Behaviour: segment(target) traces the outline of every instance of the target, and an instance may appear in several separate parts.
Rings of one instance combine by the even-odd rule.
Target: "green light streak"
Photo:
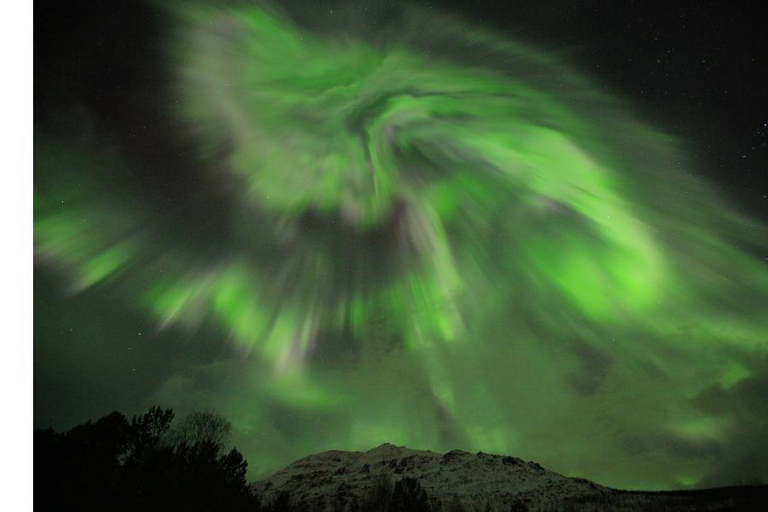
[[[689,402],[716,382],[728,389],[754,374],[742,359],[750,350],[764,355],[767,334],[768,276],[765,265],[742,249],[746,245],[765,247],[765,230],[738,216],[709,188],[675,168],[679,150],[666,137],[636,123],[625,107],[601,94],[565,66],[522,45],[418,12],[388,43],[323,35],[256,6],[210,7],[182,4],[173,8],[180,26],[168,49],[178,80],[178,116],[193,135],[200,160],[237,186],[228,230],[238,242],[212,263],[198,258],[193,249],[167,244],[159,233],[168,220],[139,213],[103,197],[121,195],[90,182],[91,195],[51,185],[54,176],[103,168],[112,157],[88,158],[83,151],[63,150],[40,142],[36,151],[35,246],[38,259],[63,269],[76,290],[114,282],[162,327],[223,327],[243,356],[253,361],[253,392],[236,407],[250,411],[275,402],[298,411],[326,411],[344,426],[307,446],[283,438],[286,459],[328,447],[357,449],[384,441],[431,449],[457,448],[511,453],[616,485],[661,486],[674,479],[694,482],[704,471],[682,459],[661,472],[655,451],[627,456],[620,448],[628,435],[651,440],[667,436],[697,445],[725,440],[728,423],[700,412]],[[550,425],[566,425],[573,444],[562,447]],[[611,474],[594,459],[602,456],[621,469]],[[440,51],[446,37],[465,52]],[[270,422],[267,413],[252,422]]]

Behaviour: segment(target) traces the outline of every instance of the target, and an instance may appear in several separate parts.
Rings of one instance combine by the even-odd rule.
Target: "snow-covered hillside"
[[[343,503],[360,499],[382,478],[387,476],[394,481],[403,477],[417,478],[432,500],[444,504],[460,502],[471,511],[479,503],[492,503],[503,511],[514,505],[524,505],[530,510],[555,508],[564,502],[599,496],[613,491],[587,480],[571,478],[547,470],[533,462],[526,462],[515,457],[480,453],[474,454],[458,450],[442,454],[384,444],[365,452],[341,451],[327,451],[298,460],[269,478],[254,483],[254,489],[268,501],[284,491],[289,493],[294,503],[303,503],[309,509],[330,507],[333,502],[337,508]]]

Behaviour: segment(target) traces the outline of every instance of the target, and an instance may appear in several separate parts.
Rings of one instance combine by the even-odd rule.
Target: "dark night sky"
[[[689,138],[697,164],[696,172],[717,182],[738,205],[755,215],[768,218],[766,179],[768,160],[768,104],[765,100],[768,33],[765,29],[760,6],[754,2],[698,1],[694,0],[650,5],[643,2],[561,1],[515,3],[499,0],[469,2],[448,0],[428,3],[436,9],[459,13],[476,23],[565,54],[565,59],[593,77],[608,90],[629,99],[647,120],[672,132]],[[156,48],[165,28],[164,14],[141,2],[122,2],[118,5],[100,2],[80,2],[75,6],[41,1],[35,3],[35,105],[74,97],[97,115],[100,126],[124,137],[137,138],[137,147],[148,141],[153,147],[169,143],[163,135],[173,130],[174,121],[147,108],[148,98],[155,98],[162,83],[163,67]],[[186,180],[170,165],[157,165],[141,179],[151,180],[151,187],[184,191]],[[48,111],[37,107],[35,120],[39,123]]]
[[[605,2],[596,0],[531,2],[449,0],[426,2],[435,11],[454,13],[469,23],[494,30],[505,37],[523,40],[556,55],[610,93],[627,100],[642,121],[682,138],[689,157],[688,172],[713,182],[738,211],[768,222],[768,78],[768,31],[758,1]],[[143,2],[51,2],[39,0],[34,4],[34,117],[36,138],[66,137],[75,128],[98,148],[119,147],[128,172],[119,176],[104,171],[99,178],[106,188],[126,181],[133,191],[122,198],[126,205],[149,204],[171,217],[179,215],[196,230],[161,233],[164,243],[194,245],[207,257],[209,239],[226,247],[229,241],[219,228],[228,212],[226,185],[205,184],[199,162],[179,134],[179,121],[158,105],[171,101],[167,61],[158,49],[170,26],[167,13]],[[178,396],[172,386],[191,386],[188,400],[172,404],[182,410],[195,409],[198,396],[231,396],[233,403],[246,399],[236,376],[212,378],[207,371],[231,357],[231,348],[220,342],[225,336],[212,325],[190,334],[170,330],[158,332],[153,319],[124,305],[125,287],[96,286],[76,295],[65,294],[66,280],[46,266],[37,265],[34,286],[34,427],[66,428],[117,409],[129,414],[142,411],[159,396]],[[754,378],[742,388],[744,404],[759,403],[761,390],[768,389],[765,375]],[[292,431],[292,411],[271,411],[285,430]],[[739,477],[745,480],[762,473],[748,462]],[[177,205],[194,198],[195,210],[180,212]],[[311,2],[318,9],[332,8],[337,2]],[[708,482],[733,483],[719,475],[710,475]],[[239,439],[259,435],[246,429]]]

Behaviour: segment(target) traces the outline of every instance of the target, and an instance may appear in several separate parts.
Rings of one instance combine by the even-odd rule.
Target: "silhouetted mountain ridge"
[[[267,503],[288,500],[294,509],[325,511],[378,510],[370,501],[383,485],[408,479],[415,479],[428,497],[430,509],[450,511],[570,510],[759,510],[768,502],[768,486],[738,487],[699,491],[659,492],[636,492],[611,489],[585,479],[568,477],[546,469],[536,463],[509,456],[455,450],[442,454],[426,450],[415,450],[386,443],[365,452],[332,450],[308,456],[294,462],[270,477],[253,483],[252,487]]]

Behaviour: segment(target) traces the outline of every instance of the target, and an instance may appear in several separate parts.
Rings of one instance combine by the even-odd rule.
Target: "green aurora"
[[[642,124],[622,102],[605,94],[554,57],[433,13],[407,9],[398,23],[367,32],[245,3],[229,7],[179,3],[166,9],[177,20],[163,50],[174,73],[174,103],[168,106],[210,182],[224,184],[229,204],[215,239],[197,233],[183,213],[171,215],[131,188],[130,165],[117,150],[95,152],[84,143],[36,136],[34,233],[37,266],[55,274],[73,295],[108,291],[121,306],[151,320],[159,336],[187,336],[233,347],[227,356],[175,367],[174,374],[154,389],[150,400],[182,410],[211,407],[233,420],[237,442],[251,462],[252,477],[262,475],[301,456],[326,449],[367,449],[385,442],[438,451],[460,448],[530,458],[556,471],[619,487],[670,488],[715,482],[724,459],[745,459],[760,478],[768,480],[767,450],[745,449],[738,438],[761,435],[768,409],[763,400],[744,403],[729,399],[729,393],[758,386],[768,361],[768,269],[757,255],[766,247],[767,229],[730,208],[711,187],[689,175],[681,142]]]

